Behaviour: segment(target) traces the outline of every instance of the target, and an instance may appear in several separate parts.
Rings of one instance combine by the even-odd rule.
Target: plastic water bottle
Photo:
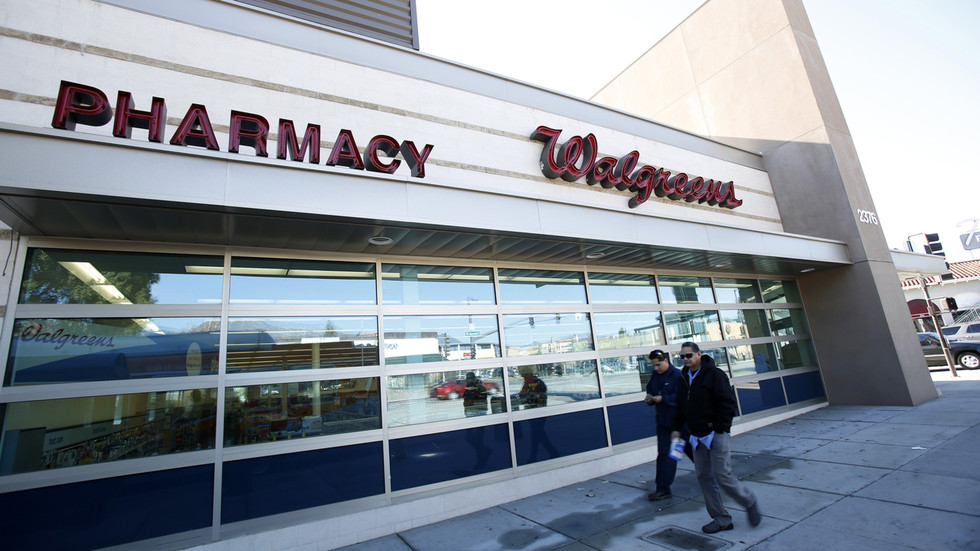
[[[674,438],[672,441],[669,453],[667,454],[673,459],[679,462],[683,460],[684,454],[685,442],[680,438]]]

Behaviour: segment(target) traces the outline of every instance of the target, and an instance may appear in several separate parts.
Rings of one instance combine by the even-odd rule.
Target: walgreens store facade
[[[7,6],[0,138],[3,166],[0,218],[10,226],[9,289],[0,348],[7,356],[1,394],[0,510],[10,548],[183,548],[265,532],[286,546],[298,524],[312,537],[342,545],[504,502],[653,459],[655,430],[651,409],[642,403],[652,347],[678,353],[681,341],[697,341],[733,379],[743,428],[828,402],[796,274],[849,265],[847,246],[840,241],[785,233],[769,178],[759,156],[599,106],[433,59],[414,51],[223,2],[190,3],[207,24],[172,13],[151,15],[97,1],[49,1],[39,8]],[[252,25],[280,28],[292,43],[275,44],[235,31]],[[463,397],[468,373],[480,379],[489,396],[474,402]],[[155,33],[106,33],[78,21],[93,19],[120,29],[156,29]],[[537,376],[546,395],[529,399],[524,385]]]

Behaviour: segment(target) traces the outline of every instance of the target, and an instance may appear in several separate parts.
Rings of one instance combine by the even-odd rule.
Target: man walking
[[[716,367],[712,358],[702,354],[697,344],[692,342],[684,342],[682,346],[683,369],[681,373],[677,412],[674,417],[672,437],[680,437],[682,429],[686,424],[691,433],[690,442],[694,450],[695,469],[705,502],[706,510],[713,520],[701,528],[703,532],[710,534],[733,528],[732,517],[723,505],[719,489],[721,488],[747,510],[749,523],[755,527],[761,522],[761,514],[755,494],[739,482],[731,470],[730,437],[731,423],[736,411],[736,402],[734,392],[725,373]]]
[[[656,491],[648,495],[649,500],[656,501],[672,498],[671,487],[677,470],[677,461],[668,456],[671,443],[671,433],[681,372],[671,364],[666,353],[658,349],[651,352],[649,356],[652,362],[654,370],[646,387],[647,395],[644,402],[656,408],[657,442],[658,452],[656,462]]]

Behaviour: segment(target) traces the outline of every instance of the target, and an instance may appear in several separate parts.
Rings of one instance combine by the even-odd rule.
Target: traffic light
[[[939,240],[939,233],[927,233],[925,236],[927,242],[924,247],[927,254],[930,254],[944,257],[946,256],[941,243]]]
[[[948,311],[952,312],[958,310],[958,307],[956,299],[952,297],[946,297],[945,300]]]

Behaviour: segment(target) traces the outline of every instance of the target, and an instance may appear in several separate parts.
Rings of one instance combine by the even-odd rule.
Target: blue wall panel
[[[777,378],[759,381],[755,383],[745,383],[736,385],[736,389],[742,416],[764,410],[786,405],[781,380]]]
[[[648,405],[641,401],[615,406],[607,408],[610,427],[610,431],[613,445],[656,436],[656,408]]]
[[[0,548],[8,550],[63,550],[84,551],[208,527],[212,524],[213,465],[162,471],[0,494],[0,521],[3,527],[0,536]]]
[[[489,426],[390,440],[390,453],[391,483],[394,491],[446,481],[512,467],[507,424]]]
[[[789,376],[784,378],[787,397],[790,403],[793,403],[825,396],[820,373],[815,371],[796,375]]]
[[[374,442],[350,446],[227,462],[223,465],[222,490],[222,523],[228,523],[355,499],[384,493],[382,443]]]
[[[575,454],[607,446],[604,420],[601,408],[586,411],[514,422],[515,442],[518,464],[523,465]]]

